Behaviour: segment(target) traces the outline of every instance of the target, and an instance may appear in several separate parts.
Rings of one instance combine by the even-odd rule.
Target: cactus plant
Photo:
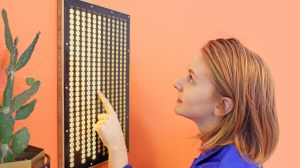
[[[30,88],[13,97],[13,90],[15,73],[22,68],[27,64],[32,54],[40,35],[40,32],[37,33],[34,39],[27,49],[23,52],[18,59],[18,51],[17,47],[18,41],[18,36],[13,40],[10,30],[6,11],[3,8],[2,13],[2,17],[4,22],[5,30],[5,37],[6,45],[10,53],[10,59],[9,64],[5,71],[7,77],[7,81],[3,95],[3,101],[2,106],[0,103],[0,164],[2,163],[14,161],[17,156],[24,151],[24,150],[28,145],[30,136],[28,130],[25,126],[14,133],[14,125],[16,120],[22,120],[27,118],[31,114],[34,109],[37,100],[35,99],[28,103],[27,102],[38,90],[40,86],[40,81],[31,78],[26,79],[27,86],[28,84]]]

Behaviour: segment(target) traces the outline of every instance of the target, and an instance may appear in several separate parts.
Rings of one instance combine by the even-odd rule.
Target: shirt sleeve
[[[131,168],[133,167],[129,164],[128,164],[123,167],[124,168]]]

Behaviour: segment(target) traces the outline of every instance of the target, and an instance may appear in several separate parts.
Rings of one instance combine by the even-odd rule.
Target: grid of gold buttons
[[[74,167],[74,160],[75,150],[81,152],[81,163],[85,163],[88,157],[92,157],[92,159],[96,159],[97,153],[101,153],[103,157],[107,155],[107,149],[100,142],[96,133],[91,130],[91,124],[96,122],[98,113],[103,113],[104,109],[99,101],[96,101],[96,91],[101,90],[106,96],[118,114],[118,117],[124,133],[124,137],[126,137],[126,125],[127,117],[126,113],[127,69],[127,22],[118,18],[96,14],[88,11],[80,11],[76,9],[70,9],[69,14],[70,21],[69,44],[70,53],[69,62],[69,98],[70,126],[70,167]]]

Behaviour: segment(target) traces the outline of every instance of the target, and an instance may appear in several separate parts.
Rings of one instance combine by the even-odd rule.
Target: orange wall
[[[130,144],[129,161],[136,167],[150,168],[183,167],[189,167],[194,158],[198,156],[197,148],[198,142],[190,138],[198,132],[196,126],[190,121],[175,115],[173,111],[177,95],[171,84],[176,78],[186,74],[188,65],[195,54],[207,40],[219,37],[237,37],[247,46],[261,55],[267,62],[273,74],[276,86],[278,114],[280,125],[280,141],[277,149],[269,161],[265,163],[265,168],[293,167],[298,164],[298,156],[300,138],[298,134],[300,113],[298,108],[300,89],[299,69],[300,26],[299,22],[300,12],[299,8],[300,4],[298,0],[268,0],[264,1],[256,0],[249,1],[231,0],[217,2],[200,0],[181,1],[177,0],[151,1],[88,0],[93,3],[129,14],[131,18],[130,91]],[[31,0],[21,1],[1,0],[0,7],[7,9],[13,36],[18,35],[20,52],[24,50],[31,41],[38,30],[42,32],[40,39],[30,62],[24,69],[17,74],[17,79],[16,93],[26,89],[24,78],[30,75],[41,80],[42,84],[40,90],[37,95],[38,103],[35,111],[27,121],[17,123],[18,128],[24,125],[28,126],[31,134],[30,144],[42,147],[51,155],[53,168],[57,167],[57,65],[57,2],[53,0]],[[1,19],[0,26],[0,68],[3,58],[8,57],[3,36],[3,23]],[[3,80],[3,73],[0,73],[0,80]]]

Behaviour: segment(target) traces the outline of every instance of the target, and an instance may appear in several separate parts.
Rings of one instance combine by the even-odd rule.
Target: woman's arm
[[[98,121],[94,126],[94,130],[97,131],[97,132],[105,146],[108,148],[109,154],[108,167],[111,168],[122,168],[126,165],[128,164],[128,159],[126,145],[124,140],[124,136],[122,130],[116,113],[111,105],[102,93],[99,90],[98,94],[99,98],[103,102],[106,112],[105,114],[100,114],[98,117]]]

